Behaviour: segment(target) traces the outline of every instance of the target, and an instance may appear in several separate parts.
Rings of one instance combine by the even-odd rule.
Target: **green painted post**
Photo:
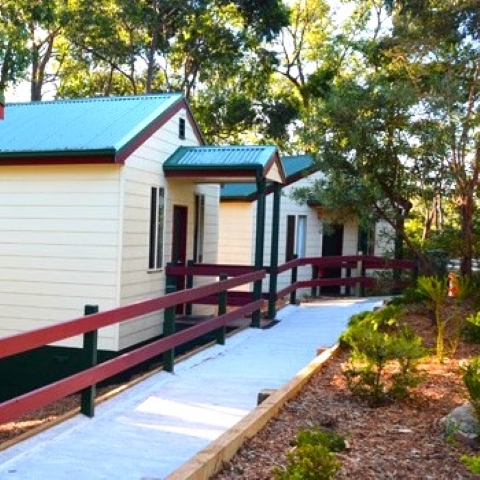
[[[175,314],[176,306],[165,308],[164,313],[163,335],[166,337],[175,333]],[[168,372],[174,372],[174,365],[175,349],[173,348],[168,350],[163,353],[163,369]],[[176,286],[172,284],[167,284],[166,289],[166,294],[172,293],[176,291]]]
[[[255,270],[263,270],[264,239],[265,219],[265,198],[266,182],[263,177],[257,176],[257,191],[258,195],[257,204],[256,239],[255,254]],[[253,296],[254,300],[260,300],[262,295],[262,280],[258,280],[254,282],[254,289]],[[252,315],[251,327],[255,328],[260,328],[261,310],[256,310]]]
[[[228,291],[224,290],[219,293],[218,308],[218,316],[225,314],[227,311],[227,292]],[[218,329],[216,333],[217,337],[217,343],[225,346],[226,338],[226,326],[224,325]],[[220,281],[225,280],[228,278],[226,274],[221,274],[219,277]]]
[[[312,280],[314,280],[318,278],[319,269],[318,266],[314,265],[312,267]],[[312,297],[316,297],[317,295],[317,288],[316,286],[312,286],[311,291],[311,295]]]
[[[276,314],[277,285],[278,279],[278,257],[280,210],[280,205],[282,185],[278,183],[274,183],[273,189],[273,202],[272,225],[271,250],[270,261],[270,277],[269,292],[268,305],[267,318],[274,319]]]
[[[291,277],[291,285],[292,285],[297,282],[297,266],[296,267],[292,268]],[[290,304],[296,304],[296,289],[290,293]],[[293,259],[297,259],[298,255],[294,254],[296,255],[293,255]]]
[[[186,288],[188,289],[193,288],[193,275],[188,274],[186,278]],[[192,315],[192,303],[188,303],[186,304],[185,313],[188,317]],[[187,267],[193,267],[194,263],[194,260],[188,260],[187,263]]]
[[[84,333],[83,338],[83,350],[85,357],[85,369],[97,365],[98,359],[97,351],[98,347],[98,330]],[[96,384],[94,384],[86,388],[81,391],[81,408],[80,406],[81,413],[91,418],[94,417],[96,390]],[[99,309],[98,305],[85,305],[84,310],[84,315],[89,315],[98,313]]]

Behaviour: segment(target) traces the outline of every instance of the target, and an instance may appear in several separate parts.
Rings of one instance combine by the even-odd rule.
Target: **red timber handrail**
[[[297,289],[311,288],[314,296],[318,287],[335,286],[345,286],[349,292],[350,287],[355,287],[358,295],[364,296],[365,287],[374,287],[375,279],[367,275],[367,270],[391,269],[396,270],[410,270],[414,279],[416,275],[417,263],[412,260],[399,260],[369,255],[353,255],[345,256],[309,257],[295,258],[277,267],[275,272],[268,266],[263,266],[264,270],[272,276],[291,271],[291,280],[289,285],[280,290],[273,288],[268,294],[264,292],[263,297],[269,300],[268,316],[275,315],[274,305],[277,300],[290,294],[290,303],[296,302],[296,293]],[[221,273],[232,277],[253,271],[255,267],[247,265],[228,265],[198,264],[190,262],[187,266],[168,266],[165,272],[173,277],[180,276],[186,277],[186,284],[193,285],[193,276],[217,276]],[[232,292],[229,298],[229,305],[241,305],[250,300],[249,292]],[[325,268],[342,268],[346,273],[346,277],[330,278],[322,277],[321,271]],[[311,280],[297,280],[297,271],[299,267],[311,266],[312,270]],[[213,304],[218,300],[214,295],[203,299],[198,303]]]
[[[71,394],[78,392],[114,375],[207,333],[218,329],[241,317],[252,313],[263,307],[265,300],[259,299],[232,311],[205,321],[198,325],[160,339],[70,376],[7,401],[0,403],[0,423],[5,423]],[[168,309],[187,302],[191,302],[216,293],[225,292],[232,288],[264,278],[266,273],[263,269],[251,273],[190,289],[166,294],[160,297],[141,301],[107,311],[94,314],[23,333],[14,334],[0,339],[0,359],[81,334],[87,334],[98,329],[161,310]]]

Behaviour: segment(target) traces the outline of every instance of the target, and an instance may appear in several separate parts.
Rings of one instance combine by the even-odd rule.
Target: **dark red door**
[[[173,231],[172,246],[171,261],[173,265],[180,266],[185,266],[187,261],[187,232],[188,210],[187,206],[174,205],[173,210]],[[185,277],[177,277],[177,281],[176,286],[177,290],[183,290],[185,287]],[[183,314],[183,306],[179,305],[177,309],[177,314]]]
[[[332,230],[328,234],[324,234],[322,248],[322,256],[341,256],[343,253],[343,239],[344,229],[342,224],[338,226],[332,226]],[[325,268],[323,271],[322,278],[341,278],[341,268]],[[340,294],[340,286],[328,286],[320,288],[321,294],[331,294],[336,295]]]

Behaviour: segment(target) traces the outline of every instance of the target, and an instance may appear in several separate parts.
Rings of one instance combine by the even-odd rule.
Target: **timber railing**
[[[267,318],[274,319],[277,300],[290,296],[290,303],[296,303],[297,290],[310,288],[313,296],[322,287],[335,285],[345,287],[346,295],[355,287],[355,294],[361,296],[365,293],[365,288],[374,286],[375,279],[367,274],[369,270],[393,269],[397,271],[408,269],[412,272],[412,280],[416,275],[416,263],[412,261],[392,260],[379,257],[359,255],[353,256],[296,258],[282,265],[260,269],[246,265],[229,265],[195,264],[189,262],[187,266],[166,266],[167,281],[166,294],[157,298],[145,300],[100,313],[95,305],[86,305],[85,316],[31,331],[0,338],[0,359],[25,352],[79,335],[83,335],[84,369],[67,377],[0,403],[0,423],[5,423],[74,393],[81,392],[80,411],[87,416],[93,417],[97,384],[136,365],[162,355],[163,369],[172,373],[174,366],[174,348],[214,331],[217,343],[224,344],[226,335],[226,325],[251,314],[251,326],[260,327],[260,310],[267,304]],[[98,329],[160,311],[164,311],[163,337],[101,363],[97,362]],[[217,315],[179,332],[175,332],[176,309],[180,305],[186,305],[184,310],[187,315],[191,314],[193,304],[218,305]],[[267,293],[231,290],[239,287],[261,281],[266,278],[268,272],[270,285]],[[278,275],[289,271],[290,275],[289,285],[281,290],[276,289]],[[311,277],[307,280],[298,280],[298,268],[311,266]],[[198,276],[215,277],[210,284],[194,287],[194,278]],[[337,278],[324,278],[324,269],[341,268],[342,274]],[[175,285],[184,285],[185,290],[175,291]],[[227,312],[229,306],[237,307]]]
[[[275,314],[275,305],[278,300],[289,296],[291,304],[296,303],[297,290],[301,289],[310,288],[312,296],[317,296],[319,288],[333,286],[345,287],[345,295],[365,296],[366,289],[376,287],[376,277],[368,275],[369,271],[391,270],[398,272],[405,270],[410,271],[410,284],[415,281],[417,274],[417,262],[410,260],[401,260],[391,259],[369,255],[354,255],[348,256],[310,257],[295,258],[275,268],[268,266],[262,266],[269,275],[270,286],[267,293],[262,293],[262,297],[268,301],[268,310],[267,317],[272,318]],[[178,277],[184,277],[185,284],[190,288],[194,283],[194,277],[201,276],[217,276],[222,273],[229,277],[233,277],[255,271],[255,267],[246,265],[195,264],[190,260],[187,266],[167,266],[166,273],[173,278]],[[234,291],[229,296],[227,305],[238,306],[251,301],[252,292]],[[290,271],[290,278],[289,285],[278,291],[277,282],[278,275]],[[298,280],[298,268],[306,266],[311,266],[311,277],[307,280]],[[344,273],[334,278],[324,276],[325,269],[337,268]],[[211,295],[202,298],[198,303],[207,304],[216,304],[218,300],[218,295]],[[406,286],[404,281],[397,279],[395,287],[400,289]],[[187,305],[186,313],[191,312],[191,305]]]
[[[83,346],[86,358],[85,369],[68,377],[0,403],[0,424],[5,423],[74,393],[81,392],[81,400],[80,411],[91,418],[94,414],[96,384],[143,362],[162,354],[163,368],[172,373],[174,366],[174,348],[210,332],[216,332],[216,342],[223,344],[225,340],[226,326],[236,320],[259,311],[265,303],[264,299],[254,299],[242,306],[227,313],[227,305],[228,291],[233,288],[263,279],[267,273],[263,270],[258,270],[228,279],[223,275],[221,281],[190,289],[174,292],[174,288],[167,283],[167,293],[163,296],[138,302],[99,313],[97,306],[86,306],[85,311],[86,316],[23,333],[16,334],[0,339],[0,359],[27,351],[79,335],[83,335]],[[98,329],[164,310],[164,337],[130,351],[110,360],[97,364],[97,347]],[[218,315],[188,329],[175,333],[175,310],[177,305],[198,301],[213,294],[218,296]]]

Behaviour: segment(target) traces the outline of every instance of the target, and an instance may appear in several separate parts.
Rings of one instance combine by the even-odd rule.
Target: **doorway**
[[[173,205],[173,223],[172,244],[171,261],[174,266],[185,266],[187,259],[187,233],[188,211],[187,206]],[[181,276],[176,277],[176,282],[175,286],[177,291],[185,289],[185,278]],[[178,305],[176,314],[184,314],[184,305]]]
[[[323,234],[322,251],[322,257],[333,256],[341,256],[343,253],[343,247],[344,225],[331,225],[327,234]],[[322,278],[341,278],[341,268],[324,268],[323,271]],[[320,293],[330,295],[340,295],[340,286],[325,286],[320,288]]]

